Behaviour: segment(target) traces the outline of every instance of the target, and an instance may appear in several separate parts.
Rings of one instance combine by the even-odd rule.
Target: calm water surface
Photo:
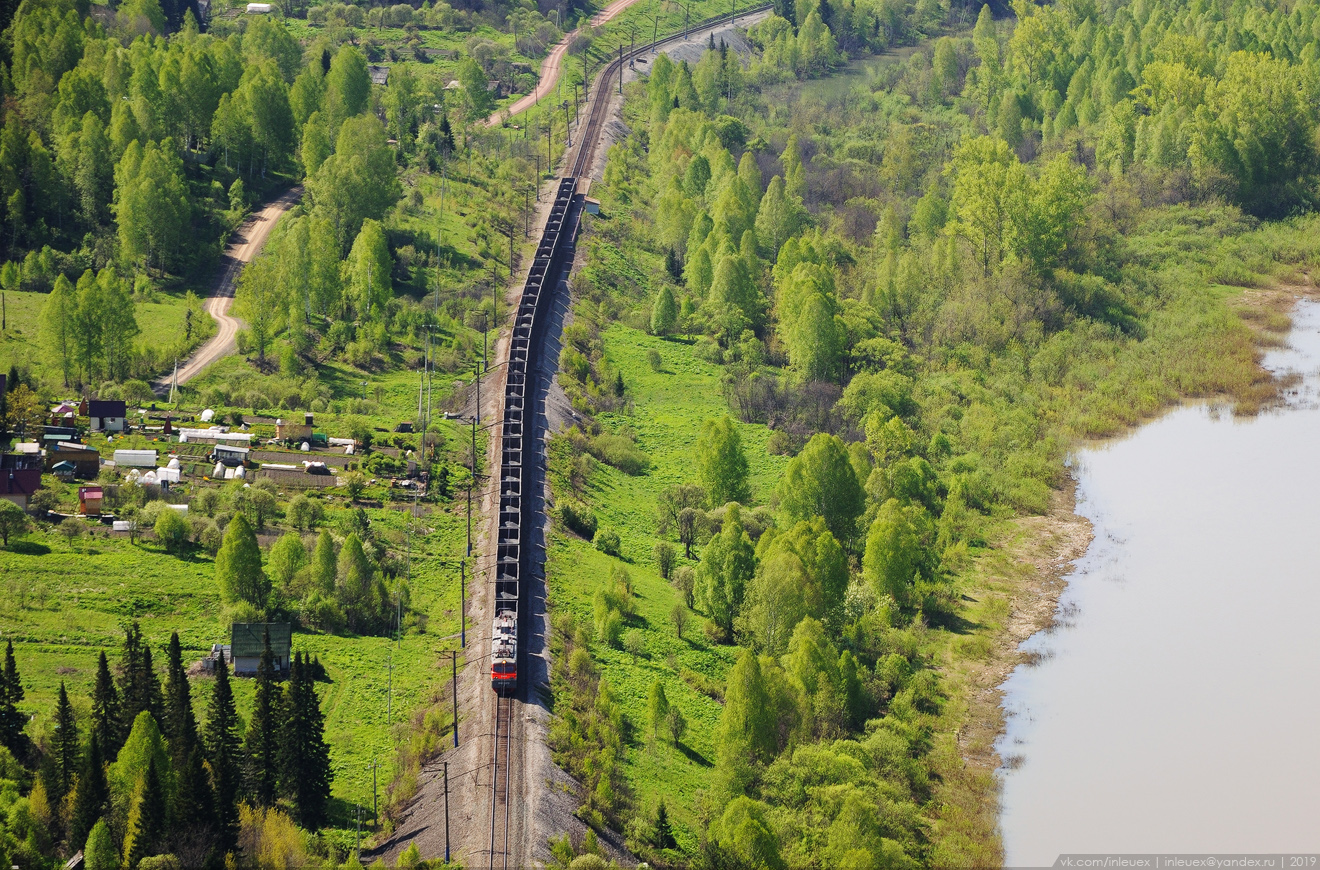
[[[1041,656],[1039,665],[1019,667],[1004,685],[1008,725],[999,747],[1004,758],[1001,824],[1008,866],[1049,866],[1060,852],[1320,852],[1320,304],[1300,302],[1287,348],[1267,356],[1268,369],[1302,375],[1285,408],[1244,421],[1206,406],[1181,408],[1125,438],[1075,456],[1079,512],[1094,524],[1095,540],[1077,564],[1059,604],[1059,625],[1023,645]]]

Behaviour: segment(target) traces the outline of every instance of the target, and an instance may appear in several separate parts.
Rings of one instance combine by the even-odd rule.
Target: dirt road
[[[541,65],[540,78],[533,92],[517,100],[509,107],[496,111],[486,121],[486,127],[494,127],[539,103],[557,84],[567,49],[579,33],[580,28],[567,34],[551,50]],[[615,0],[589,20],[590,27],[598,27],[608,22],[639,0]]]
[[[236,346],[235,338],[242,321],[228,315],[242,267],[259,255],[277,219],[300,201],[303,191],[302,186],[295,186],[268,203],[259,211],[251,215],[235,232],[221,260],[219,277],[211,295],[207,299],[205,309],[218,325],[217,334],[201,346],[178,370],[177,383],[183,384],[195,377],[210,364],[234,351]],[[166,376],[158,383],[158,387],[168,390],[171,378]]]

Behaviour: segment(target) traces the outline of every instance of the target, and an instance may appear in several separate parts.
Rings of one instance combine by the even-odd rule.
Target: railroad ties
[[[491,681],[495,694],[496,713],[492,754],[490,868],[509,866],[509,827],[514,709],[518,692],[523,579],[535,569],[530,532],[542,521],[528,490],[544,479],[534,464],[540,461],[533,391],[537,380],[534,368],[543,345],[557,287],[573,245],[580,199],[575,202],[577,177],[562,178],[515,313],[506,373],[499,478],[493,626],[491,645]]]

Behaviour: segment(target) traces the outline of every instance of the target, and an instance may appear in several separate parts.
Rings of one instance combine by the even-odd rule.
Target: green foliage
[[[175,554],[182,553],[187,547],[189,541],[190,531],[187,523],[178,511],[167,508],[161,512],[153,527],[153,531],[157,541],[169,552]]]
[[[0,539],[6,547],[11,537],[18,537],[24,534],[29,528],[29,522],[25,513],[16,505],[9,501],[5,501],[0,504]]]
[[[556,506],[561,521],[567,529],[588,540],[594,540],[597,530],[597,519],[593,511],[583,503],[570,499],[564,499]]]
[[[617,532],[611,529],[605,528],[601,528],[595,534],[593,538],[593,545],[600,551],[610,556],[619,557],[621,544],[620,538]]]
[[[846,448],[838,437],[825,433],[817,433],[790,463],[779,487],[780,507],[791,520],[809,522],[816,517],[822,517],[826,526],[836,539],[847,542],[855,536],[855,522],[865,508],[865,494],[850,461]]]
[[[216,579],[224,600],[231,603],[243,602],[259,609],[265,608],[270,591],[270,582],[262,567],[261,554],[255,533],[244,514],[240,513],[233,518],[225,532],[224,541],[215,558]]]
[[[730,502],[746,503],[752,498],[748,482],[749,466],[743,451],[741,437],[732,419],[727,417],[707,420],[703,425],[700,439],[697,446],[698,475],[712,505],[720,505]]]
[[[98,820],[87,839],[84,849],[84,861],[88,870],[118,870],[120,863],[119,856],[114,846],[110,831],[104,820]]]

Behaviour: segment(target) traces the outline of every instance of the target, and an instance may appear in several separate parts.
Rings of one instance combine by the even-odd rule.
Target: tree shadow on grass
[[[713,767],[713,763],[698,752],[680,740],[675,746],[690,761],[702,767],[708,768]]]
[[[21,555],[38,556],[43,556],[51,553],[51,548],[43,544],[30,541],[14,541],[7,548],[10,552]]]

